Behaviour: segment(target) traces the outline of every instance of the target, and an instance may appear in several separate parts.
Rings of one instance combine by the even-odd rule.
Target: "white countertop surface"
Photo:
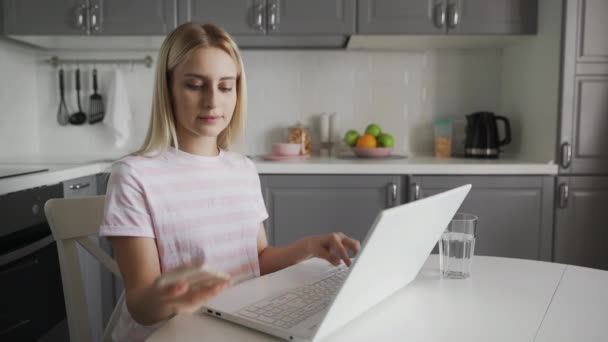
[[[551,163],[527,162],[510,159],[488,160],[457,158],[439,159],[431,157],[418,157],[399,159],[367,159],[315,157],[298,161],[266,161],[258,157],[253,157],[254,161],[260,174],[389,174],[412,175],[556,175],[558,171],[558,165]],[[96,160],[86,161],[82,158],[47,158],[40,157],[27,159],[0,162],[0,168],[37,167],[48,168],[49,171],[7,178],[0,179],[0,195],[30,188],[57,183],[76,178],[110,171],[111,160]]]
[[[254,158],[259,173],[264,174],[391,174],[442,175],[556,175],[558,171],[558,165],[551,163],[528,162],[509,159],[486,160],[482,159],[454,158],[416,157],[397,159],[333,158],[311,157],[305,160],[281,161],[267,161],[260,158]]]

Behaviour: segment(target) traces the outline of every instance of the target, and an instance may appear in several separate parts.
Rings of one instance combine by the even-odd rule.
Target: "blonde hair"
[[[142,146],[134,155],[157,155],[172,145],[178,149],[175,118],[170,91],[170,85],[172,73],[175,67],[186,61],[194,50],[203,47],[212,47],[221,49],[231,56],[237,67],[237,78],[236,85],[237,97],[235,109],[229,124],[218,136],[217,141],[218,147],[222,149],[229,149],[230,145],[234,143],[240,134],[243,127],[246,113],[246,82],[245,73],[240,53],[236,44],[227,32],[212,24],[185,23],[178,27],[166,37],[160,49],[157,61],[150,123],[148,129],[146,137]]]

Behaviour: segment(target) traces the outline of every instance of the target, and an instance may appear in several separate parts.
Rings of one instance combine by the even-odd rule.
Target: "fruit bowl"
[[[357,157],[364,158],[377,158],[386,157],[390,155],[392,151],[392,148],[382,147],[371,148],[355,147],[351,147],[351,148],[353,152]]]

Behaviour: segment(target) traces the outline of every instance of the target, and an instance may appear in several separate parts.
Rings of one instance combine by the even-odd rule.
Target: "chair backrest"
[[[85,197],[48,200],[45,204],[45,213],[54,238],[57,244],[64,294],[70,337],[71,341],[93,341],[89,319],[83,279],[80,264],[81,264],[77,244],[81,245],[85,250],[117,277],[121,277],[117,263],[88,236],[97,235],[103,218],[105,196],[94,196],[92,197]],[[110,335],[118,317],[118,310],[123,300],[124,293],[115,308],[105,328],[103,341],[111,341]]]

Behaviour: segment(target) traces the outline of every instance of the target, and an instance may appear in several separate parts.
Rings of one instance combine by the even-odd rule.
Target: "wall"
[[[506,150],[522,159],[546,162],[554,160],[557,137],[557,122],[559,115],[559,89],[562,1],[548,0],[539,0],[539,21],[538,34],[517,44],[504,49],[503,57],[502,100],[502,110],[513,118],[514,142]]]
[[[461,118],[475,110],[498,110],[500,105],[501,85],[501,53],[499,49],[475,50],[445,50],[417,52],[325,51],[272,51],[246,50],[243,54],[248,78],[249,110],[245,135],[236,150],[249,154],[261,154],[269,151],[271,144],[286,137],[286,128],[300,121],[318,132],[317,119],[320,112],[337,112],[340,117],[340,134],[351,128],[363,131],[370,122],[377,123],[396,138],[396,152],[408,154],[432,152],[432,122],[434,118]],[[140,65],[118,67],[123,72],[132,110],[132,138],[125,148],[116,148],[113,143],[111,131],[101,125],[78,127],[61,127],[56,124],[54,113],[58,102],[57,71],[40,62],[55,53],[64,58],[141,58],[148,53],[156,59],[156,51],[88,53],[51,51],[40,55],[37,70],[39,100],[41,153],[48,155],[79,155],[99,158],[124,154],[139,146],[144,137],[149,118],[153,76],[153,70]],[[107,89],[111,72],[116,66],[98,66],[102,93]],[[68,88],[72,89],[68,97],[69,106],[75,111],[75,100],[73,94],[73,66],[67,66]],[[89,66],[83,69],[83,83],[90,89]],[[87,91],[83,99],[86,108]]]
[[[0,102],[1,106],[0,113],[0,157],[7,158],[24,155],[35,155],[39,153],[39,142],[38,136],[39,126],[37,102],[38,88],[36,82],[36,71],[33,67],[37,56],[36,50],[22,44],[0,38]]]

